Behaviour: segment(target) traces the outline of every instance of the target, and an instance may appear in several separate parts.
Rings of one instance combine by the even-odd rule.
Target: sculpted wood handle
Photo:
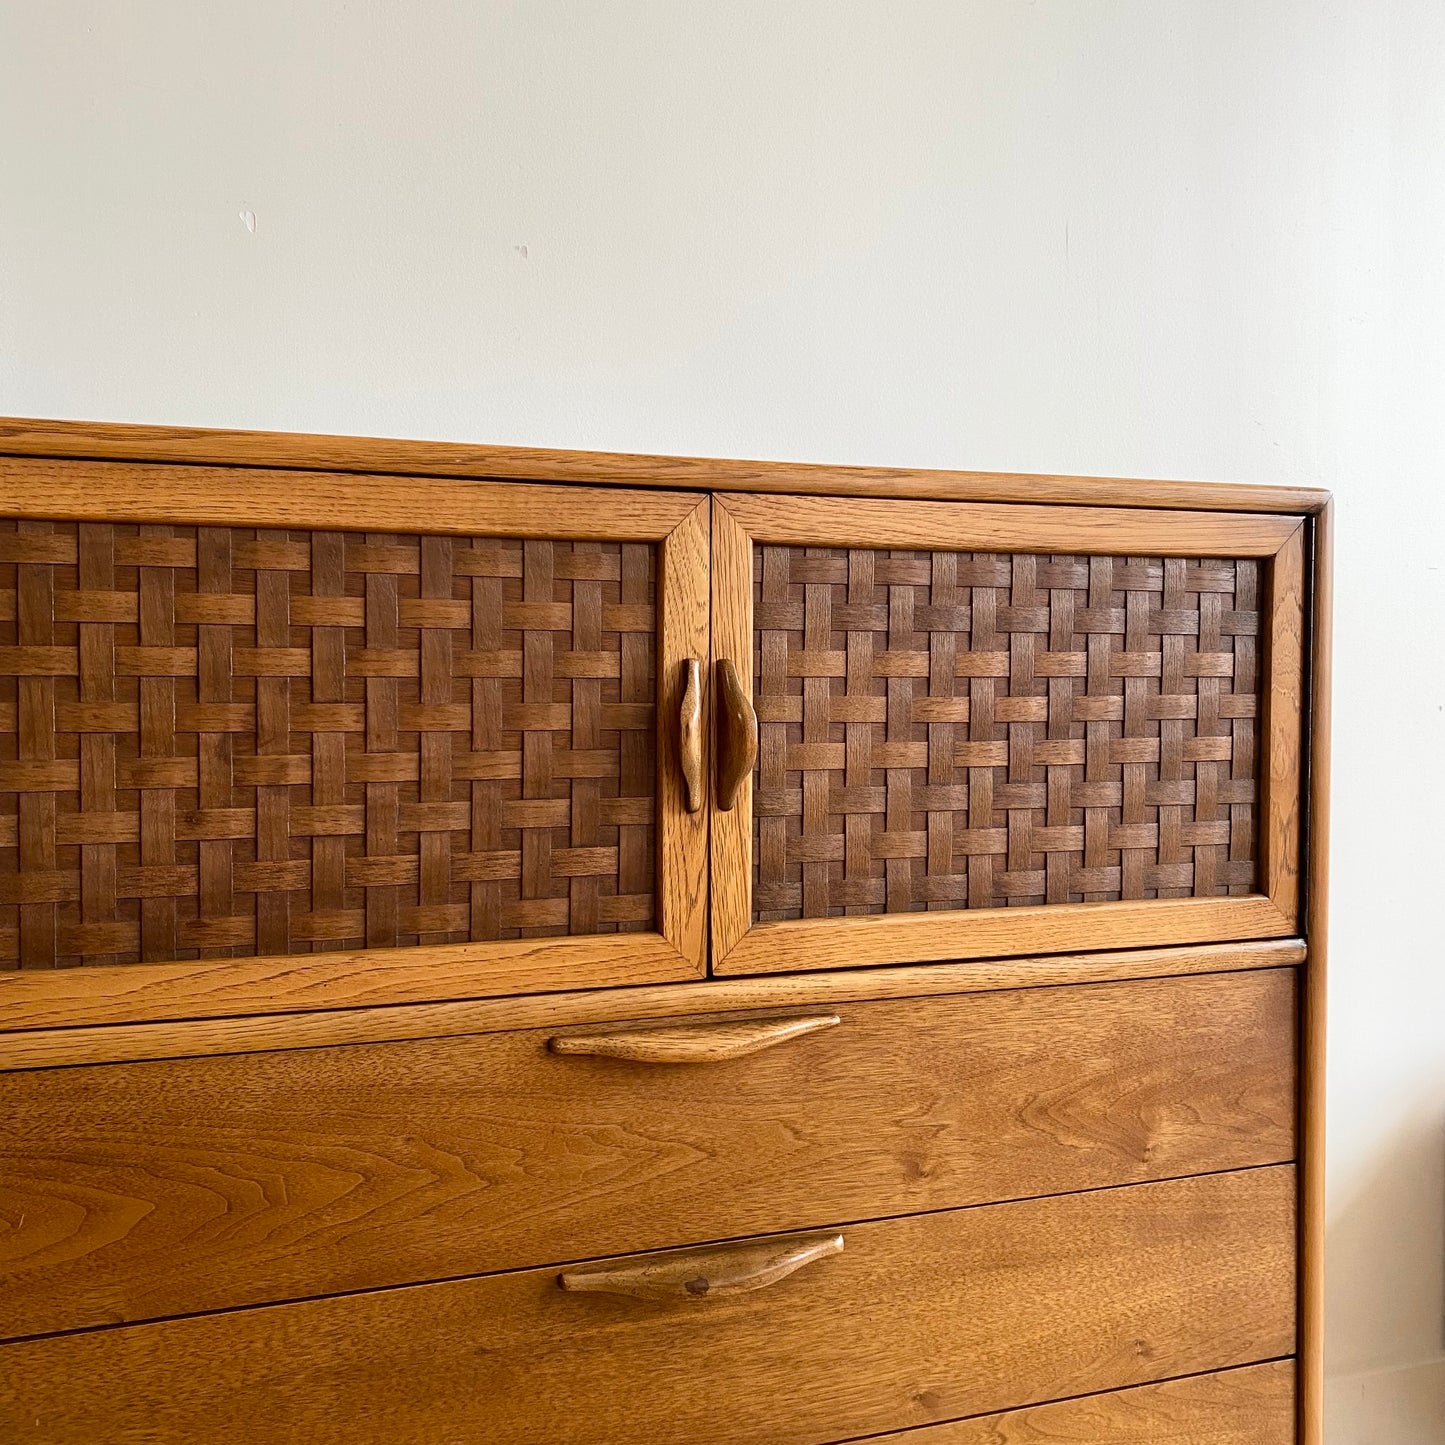
[[[724,811],[732,810],[740,788],[753,769],[758,749],[758,724],[756,714],[734,664],[723,658],[716,663],[719,691],[718,785],[717,806]]]
[[[815,1260],[840,1253],[844,1247],[843,1235],[837,1233],[786,1238],[771,1241],[679,1252],[638,1263],[608,1265],[563,1272],[558,1279],[560,1287],[566,1291],[615,1293],[648,1300],[695,1300],[725,1298],[769,1286]]]
[[[675,1064],[720,1062],[756,1053],[809,1033],[838,1025],[842,1020],[835,1014],[821,1014],[781,1019],[738,1020],[631,1029],[612,1032],[554,1036],[549,1041],[549,1049],[557,1054],[598,1056],[648,1063]]]
[[[701,666],[699,660],[690,658],[684,661],[685,681],[680,708],[679,733],[679,759],[684,782],[685,806],[688,813],[696,813],[702,807],[704,786]]]

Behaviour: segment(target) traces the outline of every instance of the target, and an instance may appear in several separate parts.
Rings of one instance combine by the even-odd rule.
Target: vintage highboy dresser
[[[863,1438],[921,1445],[1318,1445],[1330,507],[1324,493],[1229,486],[772,465],[312,437],[18,421],[0,424],[0,1431],[4,1442],[503,1442],[507,1445],[816,1445]]]

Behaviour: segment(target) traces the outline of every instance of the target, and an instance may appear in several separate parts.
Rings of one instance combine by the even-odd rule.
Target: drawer
[[[11,1122],[0,1168],[0,1213],[12,1226],[0,1252],[0,1332],[10,1337],[472,1274],[855,1220],[1285,1162],[1294,1152],[1295,972],[1280,970],[839,1005],[838,1023],[746,1057],[683,1066],[550,1052],[548,1030],[0,1075],[0,1116]],[[668,1042],[650,1028],[633,1040]]]
[[[842,1250],[748,1293],[678,1291],[663,1300],[561,1290],[556,1270],[536,1270],[44,1339],[4,1346],[0,1380],[0,1435],[36,1442],[187,1442],[421,1442],[479,1440],[535,1445],[584,1440],[590,1445],[811,1445],[1280,1358],[1294,1349],[1294,1170],[1278,1167],[844,1226]],[[689,1259],[683,1277],[725,1275],[726,1265]]]
[[[1293,1445],[1296,1439],[1294,1406],[1296,1365],[1292,1359],[1049,1404],[873,1438],[870,1445],[1057,1445]]]

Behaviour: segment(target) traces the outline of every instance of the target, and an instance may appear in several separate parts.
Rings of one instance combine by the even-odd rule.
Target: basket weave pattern
[[[656,556],[653,546],[320,532],[0,521],[0,967],[54,967],[649,930],[654,921]]]
[[[1251,893],[1255,890],[1260,573],[1255,561],[840,550],[763,545],[756,548],[754,692],[761,733],[754,796],[754,917],[759,921],[880,913]]]

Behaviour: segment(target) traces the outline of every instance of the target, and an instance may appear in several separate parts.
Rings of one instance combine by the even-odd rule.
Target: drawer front
[[[559,1290],[555,1270],[539,1270],[6,1345],[0,1379],[0,1433],[42,1444],[104,1439],[110,1445],[299,1440],[417,1442],[483,1440],[532,1445],[585,1440],[590,1445],[742,1445],[811,1445],[1279,1358],[1294,1349],[1294,1179],[1289,1166],[845,1226],[844,1249],[750,1294],[653,1300]]]
[[[1295,1361],[1281,1361],[1050,1404],[918,1430],[872,1437],[871,1445],[1295,1445]]]
[[[1278,1163],[1294,1153],[1295,974],[1293,969],[840,1005],[839,1024],[743,1058],[682,1066],[550,1053],[546,1031],[0,1075],[0,1116],[10,1122],[0,1165],[0,1211],[15,1224],[0,1252],[0,1332],[10,1337],[434,1279],[860,1219]]]

